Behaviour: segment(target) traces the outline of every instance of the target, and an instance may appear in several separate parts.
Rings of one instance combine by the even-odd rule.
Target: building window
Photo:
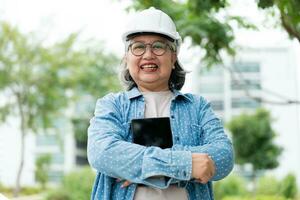
[[[76,158],[76,165],[82,166],[87,165],[89,164],[86,156],[81,156],[77,155]]]
[[[252,99],[248,98],[233,98],[232,101],[232,108],[256,108],[260,107],[260,102],[258,102]]]
[[[54,146],[58,145],[58,139],[56,135],[48,134],[50,135],[37,135],[36,140],[37,145],[40,146]]]
[[[214,101],[210,101],[211,106],[213,110],[218,111],[220,111],[224,109],[224,102],[222,101],[216,100]]]
[[[244,80],[238,81],[232,80],[231,82],[231,86],[232,90],[246,90],[244,89],[251,90],[259,90],[261,89],[261,85],[259,80]]]
[[[224,89],[224,87],[223,83],[213,83],[209,84],[201,84],[200,87],[200,93],[223,93]]]
[[[258,72],[256,73],[260,72],[260,67],[259,63],[255,62],[236,62],[238,63],[233,63],[233,67],[234,71],[241,72]]]
[[[64,162],[64,155],[60,153],[54,153],[56,154],[52,154],[52,161],[51,159],[52,162],[50,163],[55,164],[63,164]]]
[[[51,182],[57,182],[55,183],[61,182],[61,180],[64,174],[63,171],[54,170],[50,170],[48,173],[50,183]]]
[[[207,68],[208,67],[202,68],[200,70],[200,74],[204,76],[221,76],[223,73],[223,69],[219,66],[213,66],[215,67]]]

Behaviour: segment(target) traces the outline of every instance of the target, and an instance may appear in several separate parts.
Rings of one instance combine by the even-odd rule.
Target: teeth
[[[142,68],[157,68],[157,65],[143,65]]]

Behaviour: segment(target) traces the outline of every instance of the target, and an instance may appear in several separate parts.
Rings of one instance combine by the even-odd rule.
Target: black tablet
[[[133,135],[133,142],[144,146],[157,146],[164,149],[165,148],[171,148],[173,144],[172,137],[172,135],[170,123],[170,119],[167,117],[164,117],[160,118],[153,118],[133,119],[131,122],[131,127]]]

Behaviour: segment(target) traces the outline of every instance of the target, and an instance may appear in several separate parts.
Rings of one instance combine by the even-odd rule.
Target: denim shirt
[[[95,181],[91,198],[93,200],[132,200],[138,183],[153,187],[163,189],[167,188],[171,184],[178,184],[178,186],[186,188],[189,200],[213,200],[212,185],[212,181],[220,180],[229,174],[233,167],[233,150],[231,142],[225,133],[222,125],[220,121],[215,115],[212,110],[209,103],[202,97],[190,94],[183,94],[178,91],[174,90],[174,97],[171,102],[170,113],[170,120],[173,139],[173,147],[168,149],[162,149],[158,147],[147,147],[132,143],[132,136],[130,128],[130,123],[132,119],[139,118],[144,118],[144,113],[145,103],[142,95],[136,87],[129,91],[113,94],[109,94],[97,101],[94,117],[90,121],[90,125],[88,129],[88,148],[87,150],[89,163],[97,172],[97,176]],[[192,153],[206,153],[210,155],[215,164],[215,176],[206,184],[202,184],[192,179]],[[121,188],[122,182],[118,182],[116,179],[127,180],[133,183],[127,187]],[[157,178],[165,175],[166,179]]]

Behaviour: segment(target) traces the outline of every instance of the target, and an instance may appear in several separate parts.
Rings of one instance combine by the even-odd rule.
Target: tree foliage
[[[300,7],[300,1],[298,0],[258,0],[258,7],[262,8],[263,9],[269,9],[279,11],[280,17],[280,22],[282,26],[289,35],[292,38],[296,38],[300,43],[300,11],[299,13]]]
[[[282,150],[282,148],[273,143],[276,135],[274,131],[271,126],[271,122],[272,120],[269,112],[263,109],[259,109],[253,114],[242,114],[234,118],[229,122],[228,127],[232,134],[233,138],[233,143],[235,151],[236,162],[242,165],[247,163],[251,163],[253,167],[254,171],[262,169],[272,169],[278,167],[278,158]]]
[[[99,44],[92,40],[82,45],[77,44],[78,34],[70,34],[66,39],[47,46],[45,45],[32,34],[23,34],[16,28],[5,22],[0,22],[0,95],[7,97],[0,103],[0,118],[4,123],[8,116],[15,115],[20,119],[21,145],[21,160],[17,175],[15,195],[17,195],[20,188],[20,179],[24,163],[25,136],[30,132],[37,133],[41,133],[50,128],[55,131],[55,123],[59,118],[66,117],[65,112],[66,108],[71,106],[73,102],[81,99],[83,95],[87,96],[91,96],[95,99],[110,91],[118,89],[119,85],[116,74],[116,57],[104,51]]]
[[[200,1],[194,0],[177,1],[171,0],[162,1],[158,0],[135,0],[130,8],[133,8],[137,10],[148,8],[153,6],[162,10],[171,16],[174,20],[180,33],[183,38],[190,37],[193,45],[201,47],[205,52],[204,60],[209,66],[221,62],[220,52],[224,50],[230,55],[234,55],[235,51],[234,44],[234,38],[233,25],[237,24],[239,28],[256,29],[256,26],[250,23],[244,18],[240,16],[231,16],[225,11],[230,5],[230,1],[226,0],[204,0]],[[279,13],[279,18],[282,26],[291,38],[295,38],[300,42],[300,0],[256,0],[259,8],[273,10],[275,14]]]
[[[221,62],[222,60],[220,53],[223,50],[232,55],[235,53],[233,44],[234,36],[233,29],[231,24],[236,23],[245,28],[254,28],[254,26],[249,23],[244,19],[238,16],[233,16],[225,15],[222,19],[217,15],[221,15],[221,11],[229,5],[227,0],[207,0],[199,1],[195,0],[179,1],[168,0],[164,1],[154,0],[143,0],[139,1],[133,1],[132,8],[139,10],[153,6],[166,12],[175,21],[178,31],[183,38],[190,37],[193,45],[202,47],[205,52],[204,60],[208,66]]]

